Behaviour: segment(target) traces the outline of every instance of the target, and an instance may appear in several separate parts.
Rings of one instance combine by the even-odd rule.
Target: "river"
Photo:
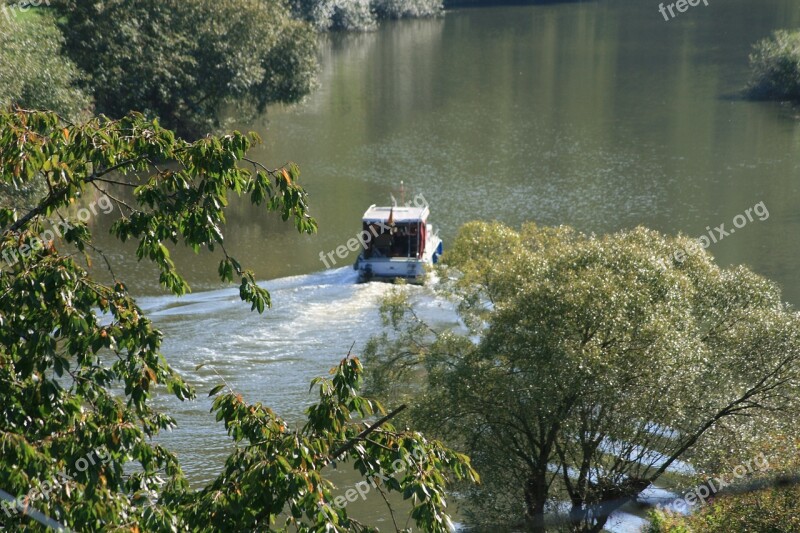
[[[261,121],[236,127],[260,132],[266,142],[251,154],[272,167],[291,160],[299,164],[321,230],[314,236],[299,235],[290,227],[241,202],[233,202],[226,234],[226,247],[261,278],[272,292],[274,307],[262,316],[250,313],[232,288],[220,288],[215,272],[219,259],[177,250],[174,255],[193,287],[193,294],[180,299],[162,296],[152,271],[132,264],[130,249],[105,242],[143,306],[165,334],[164,355],[200,390],[198,401],[182,404],[162,396],[155,401],[177,417],[181,427],[160,439],[179,453],[190,480],[199,484],[217,472],[230,443],[213,419],[205,393],[218,379],[208,367],[195,372],[195,365],[209,361],[248,401],[261,401],[294,420],[311,400],[307,383],[336,363],[355,341],[357,350],[379,327],[376,302],[389,286],[380,284],[356,285],[351,257],[327,271],[319,258],[358,233],[361,213],[372,203],[387,203],[403,181],[408,195],[423,194],[432,208],[432,220],[447,244],[462,223],[475,219],[496,219],[515,226],[527,220],[547,225],[569,224],[585,232],[603,233],[642,225],[668,233],[705,234],[763,201],[763,213],[708,249],[722,265],[743,263],[782,285],[787,301],[800,303],[800,211],[796,206],[800,176],[800,124],[796,107],[744,101],[739,94],[747,80],[750,45],[779,28],[800,26],[800,5],[794,0],[712,0],[665,22],[655,1],[603,0],[590,2],[452,10],[438,19],[389,22],[373,33],[322,38],[320,87],[300,105],[272,107]],[[431,300],[427,310],[433,320],[449,320],[449,309]],[[364,513],[378,513],[368,501]]]

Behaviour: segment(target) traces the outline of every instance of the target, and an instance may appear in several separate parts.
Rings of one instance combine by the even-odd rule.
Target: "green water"
[[[475,218],[495,218],[516,226],[527,219],[543,224],[569,224],[588,232],[606,232],[641,225],[672,233],[679,231],[698,236],[723,222],[730,228],[732,217],[763,200],[770,214],[769,220],[751,223],[709,249],[722,264],[745,263],[780,283],[791,302],[799,302],[797,213],[800,129],[796,110],[784,104],[744,102],[738,95],[748,76],[747,58],[751,44],[777,28],[800,26],[800,5],[790,0],[729,0],[699,6],[666,23],[653,2],[611,1],[453,10],[439,19],[391,23],[370,34],[324,39],[319,89],[301,105],[271,109],[262,121],[237,127],[259,131],[267,141],[254,154],[273,166],[290,160],[299,164],[321,229],[315,237],[300,236],[252,207],[241,205],[230,214],[228,247],[245,259],[263,280],[324,269],[318,254],[334,250],[357,232],[360,214],[372,203],[386,203],[403,181],[411,193],[422,193],[432,206],[433,219],[445,238],[452,237],[460,224]],[[197,290],[214,287],[216,259],[177,254]],[[150,276],[141,275],[140,291],[154,292]]]

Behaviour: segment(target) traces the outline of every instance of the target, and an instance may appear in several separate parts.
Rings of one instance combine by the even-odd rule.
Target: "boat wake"
[[[221,426],[209,414],[211,400],[206,393],[223,379],[248,402],[260,402],[290,420],[301,420],[306,407],[316,399],[316,391],[309,392],[309,384],[314,377],[324,376],[352,349],[352,355],[358,355],[370,337],[384,331],[378,312],[381,300],[394,286],[383,282],[357,283],[357,273],[350,266],[304,275],[287,277],[258,283],[270,292],[273,306],[261,314],[250,310],[250,305],[241,301],[237,286],[189,294],[182,297],[167,296],[138,298],[138,303],[164,336],[162,352],[167,360],[197,391],[197,401],[181,402],[166,393],[154,397],[154,405],[174,415],[179,425],[174,432],[161,434],[159,441],[183,456],[184,468],[193,483],[207,482],[230,451],[230,442]],[[434,324],[452,322],[455,317],[452,306],[430,295],[428,287],[409,286],[418,303],[415,307],[422,318]],[[198,440],[203,443],[204,452],[198,455],[195,445]]]
[[[240,307],[246,305],[240,300],[238,287],[232,286],[225,288],[188,294],[181,297],[168,296],[148,297],[137,298],[137,302],[148,315],[152,317],[173,315],[202,314],[209,312],[218,312],[221,307],[235,306]],[[282,299],[284,295],[298,290],[311,291],[321,291],[320,297],[325,298],[323,293],[331,291],[336,292],[336,288],[353,286],[357,281],[358,275],[351,267],[343,267],[311,274],[286,277],[273,280],[259,282],[258,285],[267,289],[272,296],[273,306]]]

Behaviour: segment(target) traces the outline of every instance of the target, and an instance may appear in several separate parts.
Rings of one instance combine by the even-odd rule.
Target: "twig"
[[[389,510],[391,519],[394,525],[396,532],[400,533],[400,529],[396,521],[395,517],[395,513],[386,495],[379,485],[375,483],[375,487],[378,491],[386,504],[386,505]]]
[[[138,186],[138,185],[134,183],[124,182],[103,178],[96,178],[91,182],[93,183],[97,181],[112,184],[134,188]]]
[[[104,252],[95,246],[90,242],[84,243],[93,250],[100,255],[100,256],[104,261],[111,276],[113,281],[117,282],[118,280],[108,259]]]
[[[407,408],[407,404],[403,404],[370,426],[353,439],[351,439],[341,447],[332,453],[329,459],[328,463],[335,461],[338,457],[352,448],[358,442],[363,439],[402,411]]]
[[[120,210],[120,213],[124,215],[122,212],[121,205],[123,205],[127,208],[132,212],[136,212],[137,210],[129,205],[125,202],[117,198],[96,184],[97,183],[92,182],[91,185],[101,193],[108,197],[117,203]]]

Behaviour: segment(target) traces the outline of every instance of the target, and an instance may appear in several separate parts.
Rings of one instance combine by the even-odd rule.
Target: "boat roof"
[[[374,204],[368,208],[363,217],[363,222],[377,222],[388,221],[391,212],[395,223],[425,222],[429,214],[429,207],[409,207],[395,206],[379,207]]]

